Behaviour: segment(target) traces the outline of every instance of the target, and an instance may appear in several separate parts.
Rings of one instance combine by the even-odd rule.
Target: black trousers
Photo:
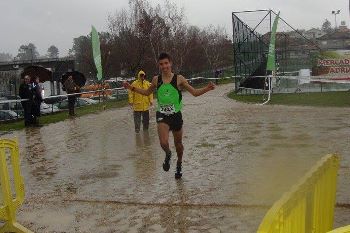
[[[142,118],[143,129],[145,130],[148,130],[149,128],[149,111],[134,111],[134,115],[135,131],[138,132],[140,131],[141,121]]]
[[[75,110],[76,96],[68,96],[68,103],[69,115],[71,116],[75,116]]]
[[[32,105],[33,105],[31,101],[24,101],[26,102],[22,102],[23,109],[24,113],[24,116],[25,126],[31,126],[29,125],[33,124],[33,119],[32,108],[33,110]]]

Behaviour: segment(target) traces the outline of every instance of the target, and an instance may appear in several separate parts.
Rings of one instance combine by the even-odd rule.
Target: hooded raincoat
[[[129,102],[133,107],[134,111],[139,112],[148,111],[150,107],[153,102],[153,93],[149,96],[144,96],[130,90],[128,92],[129,98]],[[131,85],[131,86],[142,89],[147,89],[151,86],[150,82],[146,80],[142,80],[141,77],[142,74],[145,75],[145,71],[140,71],[138,74],[137,79]]]

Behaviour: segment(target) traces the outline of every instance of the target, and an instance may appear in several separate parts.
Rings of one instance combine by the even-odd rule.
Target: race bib
[[[164,106],[160,106],[160,113],[167,115],[171,115],[175,113],[175,106],[173,105],[162,105]]]

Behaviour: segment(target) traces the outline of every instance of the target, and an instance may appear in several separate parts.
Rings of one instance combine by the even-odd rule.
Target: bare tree
[[[168,24],[171,31],[169,43],[171,53],[172,53],[176,62],[178,70],[182,70],[184,62],[184,58],[188,55],[191,50],[189,46],[188,33],[188,26],[183,8],[178,8],[176,4],[171,2],[167,0],[165,3],[166,15]]]
[[[208,62],[211,69],[216,69],[224,65],[222,59],[224,55],[225,55],[228,48],[227,49],[227,44],[230,44],[225,29],[221,27],[215,27],[211,25],[203,30],[201,33],[201,45],[205,53]]]
[[[18,48],[18,53],[16,57],[19,60],[31,60],[36,59],[40,56],[37,50],[37,47],[32,43],[27,44],[29,45],[21,45],[19,49]]]
[[[0,62],[5,62],[10,61],[14,58],[13,57],[11,54],[7,53],[1,53],[0,51]]]
[[[174,60],[174,68],[176,72],[180,72],[186,74],[203,71],[209,68],[214,69],[224,66],[232,62],[232,43],[228,38],[224,29],[220,27],[209,27],[202,29],[188,25],[184,10],[169,0],[157,5],[151,5],[148,0],[129,0],[129,7],[115,12],[108,17],[108,32],[100,32],[101,40],[101,50],[104,70],[105,74],[112,75],[119,75],[122,70],[129,74],[135,74],[138,69],[144,69],[149,73],[155,73],[159,72],[157,64],[158,55],[162,52],[169,52],[172,56]],[[91,55],[90,37],[84,37],[74,43],[73,50],[77,60],[84,60],[80,63],[89,66],[93,63]]]
[[[141,30],[140,25],[145,14],[144,8],[147,4],[147,2],[142,0],[129,0],[129,10],[118,11],[113,15],[109,16],[109,29],[121,57],[121,63],[122,69],[126,70],[130,73],[136,73],[137,69],[140,69],[143,65],[146,54],[148,43],[148,35],[144,33],[146,32]]]
[[[331,22],[327,19],[325,19],[322,25],[322,31],[326,33],[331,33],[333,31]]]
[[[49,47],[47,51],[47,56],[50,58],[58,58],[59,56],[59,51],[57,47],[53,45]]]

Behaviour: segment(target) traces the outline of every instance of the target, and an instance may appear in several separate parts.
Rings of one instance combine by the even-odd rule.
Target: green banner
[[[92,39],[92,46],[94,62],[97,70],[97,78],[99,81],[102,80],[103,76],[102,65],[101,53],[100,44],[100,39],[97,31],[93,25],[92,27],[91,37]]]
[[[270,41],[268,58],[267,65],[267,70],[270,71],[276,71],[276,56],[275,52],[276,38],[276,34],[278,25],[279,17],[280,13],[278,13],[274,21],[273,28],[272,27],[271,37]]]

